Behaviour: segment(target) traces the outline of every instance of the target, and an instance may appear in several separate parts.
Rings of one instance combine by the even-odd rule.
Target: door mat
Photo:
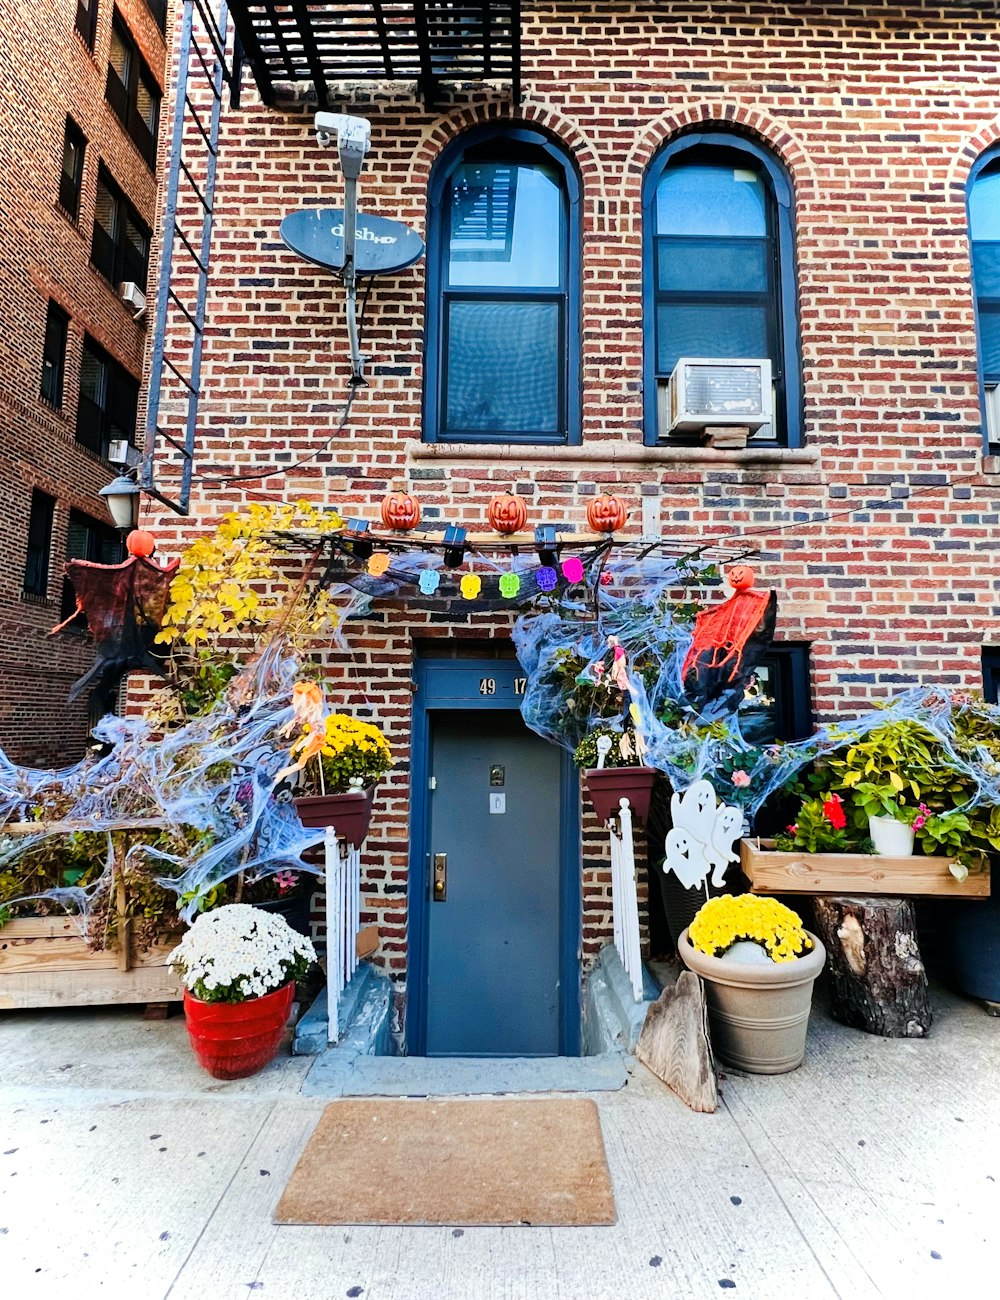
[[[589,1099],[500,1100],[427,1100],[342,1100],[327,1106],[278,1204],[276,1224],[343,1225],[589,1226],[614,1224],[616,1211],[596,1104]]]

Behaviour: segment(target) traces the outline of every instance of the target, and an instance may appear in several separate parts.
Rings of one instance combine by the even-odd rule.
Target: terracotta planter
[[[289,1018],[295,989],[294,982],[290,982],[266,995],[240,1003],[205,1003],[185,990],[184,1006],[189,1038],[200,1064],[215,1078],[229,1080],[247,1077],[264,1067],[276,1054]]]
[[[869,831],[877,855],[895,857],[910,857],[913,853],[915,833],[913,827],[890,816],[869,816]]]
[[[749,1073],[774,1074],[795,1070],[803,1061],[814,982],[823,969],[827,953],[818,938],[807,931],[814,945],[813,951],[791,962],[760,964],[723,959],[701,953],[692,946],[685,928],[678,941],[678,950],[684,965],[704,979],[713,1050],[720,1060]]]
[[[584,776],[590,798],[600,822],[606,822],[618,815],[621,797],[628,798],[634,819],[645,823],[649,811],[654,781],[659,772],[649,766],[585,769]]]
[[[307,827],[322,828],[333,826],[339,836],[355,847],[360,847],[368,833],[372,814],[373,786],[361,791],[338,794],[297,796],[293,800],[302,824]]]

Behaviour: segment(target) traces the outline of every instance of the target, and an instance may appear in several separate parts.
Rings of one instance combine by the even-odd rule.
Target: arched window
[[[646,443],[655,444],[667,436],[670,426],[669,381],[679,358],[770,359],[775,415],[773,423],[758,430],[753,440],[795,446],[801,443],[801,388],[790,183],[782,167],[769,152],[737,136],[706,132],[677,138],[659,154],[648,171],[644,188],[645,362],[644,380]]]
[[[443,153],[431,178],[428,224],[428,288],[425,360],[425,441],[560,443],[579,441],[579,185],[569,157],[542,132],[524,127],[485,127],[466,133]]]
[[[980,364],[980,378],[983,400],[986,440],[991,449],[1000,451],[1000,146],[983,156],[972,169],[969,186],[969,223]]]

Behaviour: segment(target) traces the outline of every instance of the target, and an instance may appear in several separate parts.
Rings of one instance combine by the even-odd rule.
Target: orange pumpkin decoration
[[[626,524],[627,512],[623,501],[618,497],[608,494],[601,494],[590,502],[587,509],[588,524],[595,533],[611,533],[622,528]]]
[[[528,517],[527,505],[521,497],[508,491],[493,496],[488,504],[487,511],[488,522],[495,531],[504,535],[509,535],[517,532],[524,528]]]
[[[384,525],[393,531],[406,531],[416,528],[421,519],[421,508],[418,500],[407,492],[397,491],[386,496],[381,503],[381,518]]]
[[[152,556],[156,548],[156,540],[153,534],[147,531],[137,529],[129,533],[126,540],[126,548],[130,555],[145,558]]]
[[[755,580],[755,572],[752,567],[740,564],[733,566],[727,570],[726,576],[729,586],[736,592],[752,590]]]

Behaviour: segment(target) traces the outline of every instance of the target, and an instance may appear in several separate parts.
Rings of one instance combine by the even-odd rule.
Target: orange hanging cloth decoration
[[[721,716],[738,708],[747,682],[773,639],[777,608],[776,592],[754,589],[755,573],[748,565],[735,565],[728,571],[727,578],[735,593],[720,606],[702,611],[695,619],[694,637],[683,664],[681,676],[686,695],[702,716]]]

